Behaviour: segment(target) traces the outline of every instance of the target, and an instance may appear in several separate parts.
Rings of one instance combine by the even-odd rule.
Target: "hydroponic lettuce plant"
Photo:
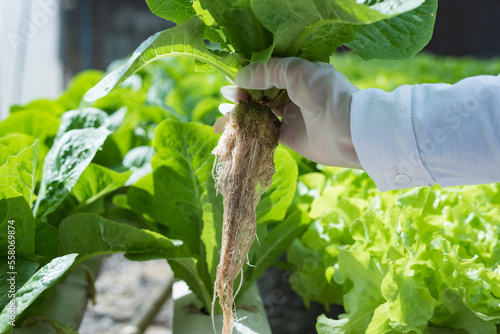
[[[108,213],[117,219],[116,208],[110,208],[110,196],[130,182],[148,173],[130,153],[140,145],[147,145],[149,141],[143,142],[141,131],[147,132],[149,126],[167,119],[166,110],[145,104],[148,83],[134,89],[122,87],[94,105],[99,108],[78,108],[85,92],[104,76],[101,71],[89,71],[77,75],[59,100],[37,100],[23,106],[12,106],[10,116],[0,122],[0,278],[4,283],[0,284],[0,333],[10,333],[14,327],[18,328],[40,320],[50,323],[60,333],[75,333],[74,329],[41,315],[41,311],[53,290],[73,268],[86,269],[84,259],[97,255],[124,252],[133,257],[165,258],[173,256],[181,242],[169,239],[156,232],[153,225],[149,230],[141,229],[141,223],[137,218],[132,226],[103,218]],[[151,146],[140,146],[143,152]],[[98,158],[103,151],[106,158]],[[89,274],[88,280],[91,287],[92,280]],[[121,145],[115,144],[118,136]],[[89,288],[90,296],[94,290]]]
[[[194,58],[200,69],[216,68],[232,79],[240,68],[251,62],[264,62],[273,57],[300,57],[313,61],[328,62],[331,55],[340,46],[346,44],[363,58],[401,59],[410,57],[418,52],[431,38],[438,0],[383,0],[379,1],[331,0],[314,1],[296,0],[240,0],[236,1],[222,0],[147,0],[152,12],[165,19],[174,21],[178,26],[155,34],[142,43],[125,64],[107,76],[97,85],[88,92],[85,98],[90,101],[101,98],[141,68],[159,58],[171,56],[184,56]],[[231,333],[233,324],[233,284],[242,268],[256,232],[255,209],[261,195],[270,184],[274,169],[272,154],[278,143],[279,135],[279,121],[270,110],[288,99],[284,91],[272,90],[250,92],[252,97],[249,103],[240,103],[231,114],[223,135],[214,151],[219,163],[215,169],[216,187],[224,197],[224,221],[221,259],[217,272],[216,289],[224,314],[224,334]],[[211,46],[206,45],[205,38],[212,42]]]

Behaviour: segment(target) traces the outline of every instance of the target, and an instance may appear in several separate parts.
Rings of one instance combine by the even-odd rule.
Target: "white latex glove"
[[[272,58],[266,63],[256,63],[247,66],[238,71],[235,77],[235,83],[241,88],[234,86],[226,86],[221,89],[222,94],[231,101],[248,100],[250,95],[240,88],[247,89],[265,90],[273,87],[286,90],[291,101],[274,109],[275,114],[282,117],[280,142],[301,155],[315,162],[332,166],[362,169],[352,142],[350,127],[350,106],[352,94],[360,89],[350,83],[343,74],[335,70],[332,65],[324,63],[315,63],[299,58]],[[222,104],[219,109],[225,114],[232,109],[232,105]]]

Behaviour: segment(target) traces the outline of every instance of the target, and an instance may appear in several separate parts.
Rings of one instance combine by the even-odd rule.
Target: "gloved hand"
[[[350,105],[352,94],[360,89],[350,83],[343,74],[335,70],[332,65],[324,63],[315,63],[299,58],[272,58],[266,63],[256,63],[247,66],[238,71],[235,77],[235,83],[241,88],[234,86],[226,86],[221,89],[222,94],[228,99],[234,102],[249,99],[249,94],[240,88],[264,90],[274,87],[287,90],[290,101],[274,110],[275,114],[282,117],[280,142],[301,155],[315,162],[332,166],[362,169],[351,139],[350,122]],[[231,106],[223,104],[219,108],[224,113],[230,110]]]

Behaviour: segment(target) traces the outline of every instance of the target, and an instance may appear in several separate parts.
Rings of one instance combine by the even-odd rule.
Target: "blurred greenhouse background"
[[[145,39],[156,31],[170,27],[172,24],[151,14],[144,0],[20,0],[16,1],[0,0],[0,118],[6,118],[10,104],[22,104],[37,98],[56,98],[72,77],[81,70],[92,68],[104,70],[113,59],[126,57],[132,51]],[[458,1],[440,1],[435,33],[426,50],[436,54],[461,56],[470,55],[485,58],[500,54],[500,3],[495,0]]]

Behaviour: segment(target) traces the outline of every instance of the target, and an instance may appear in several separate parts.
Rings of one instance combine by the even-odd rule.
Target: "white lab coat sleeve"
[[[442,186],[465,185],[500,182],[500,76],[479,76],[465,79],[453,85],[441,84],[427,84],[411,86],[402,86],[390,93],[379,89],[366,89],[354,93],[351,104],[351,133],[356,152],[362,166],[375,182],[379,190],[383,191],[438,184]]]

